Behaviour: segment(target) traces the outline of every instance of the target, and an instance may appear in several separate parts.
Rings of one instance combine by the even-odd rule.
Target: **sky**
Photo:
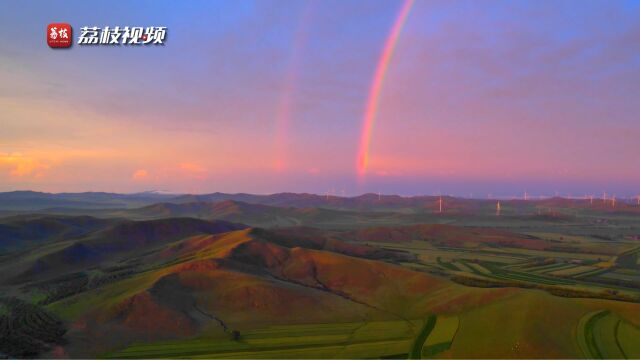
[[[0,2],[0,191],[31,190],[54,192],[104,191],[125,193],[154,190],[181,193],[234,192],[267,193],[288,191],[353,195],[370,191],[406,195],[439,193],[478,197],[527,193],[572,195],[601,194],[636,195],[640,190],[640,1],[562,0],[481,1],[397,0],[121,1],[115,2],[7,0]],[[164,46],[73,46],[69,49],[50,49],[46,43],[46,26],[53,22],[68,22],[74,27],[74,43],[82,26],[167,26],[167,38]],[[366,169],[360,162],[367,118],[371,121],[366,147]],[[370,115],[372,99],[377,105]],[[402,20],[403,7],[410,7]]]

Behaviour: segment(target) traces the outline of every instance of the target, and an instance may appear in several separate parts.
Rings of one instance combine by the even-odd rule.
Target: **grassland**
[[[524,290],[516,293],[512,296],[459,314],[459,326],[449,350],[444,351],[440,356],[446,358],[523,358],[581,358],[585,357],[576,334],[579,322],[584,324],[583,316],[603,308],[625,314],[625,319],[640,320],[634,312],[640,308],[637,304],[614,303],[610,301],[581,299],[571,299],[556,297],[541,291]]]
[[[637,326],[625,321],[621,321],[616,329],[617,330],[616,337],[620,348],[625,357],[631,359],[635,359],[640,358],[640,342],[637,340],[640,339],[640,327]]]
[[[459,327],[459,318],[456,316],[451,316],[447,317],[439,316],[436,321],[435,327],[425,341],[421,351],[422,358],[428,358],[445,351],[448,350],[453,342]]]
[[[171,357],[194,358],[342,358],[358,358],[391,356],[399,354],[407,354],[422,321],[385,321],[275,326],[254,330],[240,335],[239,339],[233,340],[227,338],[219,339],[204,338],[160,343],[134,344],[125,349],[105,355],[105,357],[120,358],[160,358]]]
[[[448,349],[451,345],[458,329],[459,321],[456,316],[443,317],[432,315],[423,320],[401,321],[376,321],[368,322],[274,326],[250,331],[233,340],[226,338],[204,338],[158,343],[133,344],[125,349],[103,355],[108,358],[161,358],[170,357],[193,358],[371,358],[404,358],[417,359],[430,357]]]
[[[411,347],[409,354],[409,359],[420,359],[422,354],[422,350],[427,339],[430,335],[434,328],[436,324],[437,319],[436,315],[429,315],[426,319],[423,325],[418,334],[415,338]]]
[[[406,224],[387,213],[363,213],[331,224],[328,216],[314,228],[263,229],[272,237],[260,237],[249,229],[213,234],[199,230],[203,224],[191,221],[157,221],[120,228],[121,232],[97,232],[86,238],[63,239],[0,257],[0,272],[13,282],[2,283],[1,291],[20,297],[29,313],[24,330],[37,337],[40,324],[66,336],[43,347],[38,355],[52,356],[51,347],[62,346],[71,357],[162,358],[524,358],[640,357],[640,317],[640,277],[637,215],[604,214],[582,209],[560,216],[531,216],[507,205],[503,217],[467,214],[430,214],[419,208],[406,212],[413,219]],[[104,250],[97,261],[74,264],[76,252],[64,252],[82,242]],[[22,315],[0,301],[0,332],[7,333],[9,324]],[[323,216],[323,211],[287,210],[296,216]],[[350,224],[350,219],[370,217],[373,222]],[[173,230],[175,237],[162,235]],[[261,210],[243,206],[244,211]],[[261,212],[251,219],[261,220]],[[116,256],[108,257],[110,248]]]
[[[585,357],[598,359],[617,358],[637,358],[640,353],[640,329],[608,310],[601,310],[586,314],[580,320],[577,326],[577,331],[578,343]]]

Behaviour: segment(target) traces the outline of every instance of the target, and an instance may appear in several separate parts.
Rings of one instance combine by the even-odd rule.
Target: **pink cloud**
[[[140,170],[136,170],[132,175],[132,179],[135,181],[142,181],[148,179],[149,175],[149,173],[147,170],[143,169],[138,169]]]
[[[198,164],[193,163],[189,162],[179,164],[180,171],[181,170],[187,175],[192,178],[201,180],[206,178],[208,174],[208,169]]]
[[[0,153],[0,169],[4,168],[9,170],[9,175],[13,177],[41,177],[44,175],[44,171],[50,168],[50,165],[42,160],[32,157],[23,155],[19,153],[5,154]]]

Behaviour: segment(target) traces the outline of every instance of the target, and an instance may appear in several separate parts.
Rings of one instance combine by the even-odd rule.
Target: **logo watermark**
[[[107,26],[102,27],[94,26],[84,26],[80,28],[80,33],[75,44],[82,46],[88,45],[127,46],[164,45],[167,34],[167,27],[163,26],[150,26],[146,27],[126,26],[117,26],[113,27]],[[74,43],[72,29],[71,25],[67,23],[52,23],[47,26],[47,44],[52,48],[69,48]]]

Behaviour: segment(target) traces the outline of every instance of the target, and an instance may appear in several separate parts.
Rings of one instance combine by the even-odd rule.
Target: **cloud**
[[[207,168],[197,164],[189,162],[179,164],[179,168],[189,177],[196,179],[201,180],[206,178],[208,174]]]
[[[192,163],[181,163],[180,166],[181,169],[190,172],[199,173],[206,172],[206,168],[203,167],[199,165]]]
[[[25,156],[19,153],[6,154],[0,153],[0,169],[4,169],[8,170],[9,175],[13,177],[40,177],[44,175],[44,171],[51,168],[51,166],[43,161],[33,157]]]
[[[149,173],[147,170],[143,169],[137,169],[132,175],[132,179],[135,181],[143,181],[149,178]]]

